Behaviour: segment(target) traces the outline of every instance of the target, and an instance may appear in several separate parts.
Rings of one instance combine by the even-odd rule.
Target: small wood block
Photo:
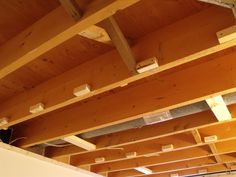
[[[9,122],[7,117],[4,117],[0,119],[0,126],[2,126],[8,124],[8,122]]]
[[[126,153],[126,158],[133,158],[137,156],[137,153],[135,152],[128,152],[130,153]]]
[[[204,142],[206,143],[210,143],[215,142],[219,139],[218,138],[216,135],[214,135],[210,136],[204,137]]]
[[[170,145],[166,145],[162,146],[162,151],[164,152],[168,152],[173,150],[174,148],[173,144],[168,144]]]
[[[170,174],[170,177],[178,177],[179,176],[178,173],[174,173],[176,174]]]
[[[198,169],[198,174],[205,174],[209,171],[206,169],[200,169],[199,171]]]
[[[145,60],[141,62],[136,65],[136,69],[138,73],[142,73],[145,72],[158,68],[158,66],[159,66],[156,58],[154,58],[156,57]]]
[[[35,105],[31,106],[29,112],[33,114],[38,113],[44,110],[44,104],[42,103],[38,103]]]
[[[98,157],[100,158],[95,158],[95,162],[97,163],[100,163],[105,162],[105,158],[103,157]]]
[[[85,85],[82,85],[78,87],[74,88],[73,93],[75,96],[79,97],[87,94],[91,92],[90,87],[88,84],[83,84]]]
[[[218,38],[218,40],[220,44],[223,43],[227,42],[231,40],[236,39],[236,25],[235,25],[233,26],[232,26],[228,28],[222,30],[216,33]]]

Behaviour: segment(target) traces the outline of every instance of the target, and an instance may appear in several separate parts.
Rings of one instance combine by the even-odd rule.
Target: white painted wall
[[[1,143],[0,144],[0,177],[101,177],[101,176],[84,170],[80,169],[61,163],[54,160],[43,157],[23,150],[12,146]]]

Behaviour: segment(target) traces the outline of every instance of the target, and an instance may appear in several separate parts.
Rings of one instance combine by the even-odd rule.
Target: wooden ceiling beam
[[[222,96],[215,96],[206,100],[207,103],[211,109],[213,113],[219,122],[220,121],[226,121],[232,119],[232,117],[227,107],[227,106],[224,101]]]
[[[147,175],[149,176],[145,175],[148,177],[171,177],[173,173],[174,174],[178,174],[178,176],[191,176],[198,175],[202,176],[199,174],[199,170],[202,170],[207,169],[208,172],[206,173],[212,173],[223,172],[227,172],[228,170],[225,166],[221,164],[216,164],[218,165],[214,165],[206,167],[200,167],[195,169],[183,170],[172,172],[165,173],[161,174],[157,174]]]
[[[194,147],[196,147],[202,144],[202,143],[197,144],[195,145],[194,139],[191,138],[191,135],[184,133],[180,133],[182,134],[178,134],[162,138],[158,138],[153,140],[149,140],[143,141],[139,143],[133,143],[129,145],[123,146],[117,146],[112,149],[113,148],[98,151],[94,152],[82,153],[77,155],[71,156],[71,164],[78,166],[86,164],[94,164],[94,159],[101,156],[106,158],[104,159],[106,159],[105,163],[111,161],[116,161],[126,159],[126,158],[125,154],[129,152],[135,151],[137,154],[136,158],[137,157],[141,157],[141,156],[145,157],[162,154],[162,145],[170,144],[171,143],[174,147],[173,151]],[[227,132],[227,130],[231,130],[226,134],[230,134],[231,135],[220,136],[220,138],[217,142],[221,144],[220,142],[225,142],[225,144],[233,145],[229,143],[235,142],[236,131],[234,129],[235,125],[236,127],[236,122],[231,122],[233,123],[228,126],[221,127],[218,125],[213,126],[215,131],[218,130],[218,131]],[[217,153],[217,151],[212,151],[213,155]],[[199,135],[200,137],[200,132]],[[143,148],[138,148],[141,147]]]
[[[67,40],[74,36],[80,32],[93,25],[114,14],[117,10],[125,8],[139,1],[140,0],[129,0],[125,1],[121,0],[96,0],[87,6],[87,10],[83,13],[83,17],[76,23],[66,12],[62,7],[57,8],[15,37],[9,41],[0,48],[0,58],[4,59],[0,61],[0,79],[13,72],[36,58],[42,54],[57,46]]]
[[[223,149],[218,149],[220,153],[214,154],[212,154],[211,151],[207,145],[204,145],[187,149],[160,154],[159,156],[144,157],[140,157],[132,159],[128,159],[119,161],[111,162],[100,164],[92,165],[91,167],[91,171],[96,172],[116,172],[118,171],[132,169],[136,167],[143,166],[147,167],[166,164],[188,160],[191,160],[206,157],[214,157],[214,155],[218,155],[220,156],[224,154],[232,153],[236,151],[235,146],[227,147],[223,145],[223,142],[221,142],[221,148]],[[235,139],[231,144],[236,144],[236,143]],[[225,163],[224,162],[223,158],[221,163]],[[233,161],[233,158],[231,158],[231,161]],[[234,156],[234,161],[236,160]]]
[[[34,118],[38,116],[77,102],[87,98],[124,85],[160,72],[165,70],[199,58],[224,49],[234,45],[235,40],[219,45],[216,36],[214,34],[218,31],[231,25],[234,23],[234,19],[231,14],[223,9],[215,8],[210,8],[206,10],[176,23],[165,28],[152,33],[144,37],[140,40],[132,48],[133,53],[139,60],[149,58],[155,56],[159,61],[159,66],[157,70],[140,74],[132,77],[123,62],[118,53],[114,50],[91,61],[85,63],[77,67],[30,90],[22,93],[1,104],[0,109],[0,117],[8,117],[8,124],[4,127],[8,127],[21,122]],[[91,85],[91,92],[84,96],[79,97],[75,97],[72,92],[74,88],[87,83],[87,84]],[[45,107],[43,111],[33,114],[29,113],[29,107],[41,102],[44,103]],[[189,47],[176,48],[176,47],[184,44]],[[196,38],[200,32],[202,36],[201,38]],[[81,77],[73,77],[78,74]],[[174,36],[178,36],[177,40]],[[160,51],[160,45],[162,46]]]
[[[106,31],[102,28],[96,25],[91,25],[91,26],[82,31],[78,33],[79,35],[87,38],[90,39],[107,44],[111,45],[111,40],[109,36]],[[79,6],[75,0],[60,0],[60,2],[62,6],[73,19],[77,22],[82,16],[82,11]]]
[[[115,19],[113,16],[111,16],[103,21],[102,23],[111,38],[113,43],[120,55],[123,61],[126,65],[129,70],[132,74],[137,74],[136,67],[136,61],[133,54],[128,42],[125,37]]]
[[[56,139],[60,139],[67,136],[73,135],[130,120],[136,119],[149,114],[156,113],[168,110],[204,100],[215,95],[223,95],[236,91],[236,84],[233,79],[236,74],[236,63],[234,54],[228,54],[200,64],[178,71],[165,75],[159,74],[147,81],[143,82],[136,86],[127,87],[123,89],[109,93],[105,96],[96,97],[93,99],[84,103],[75,104],[66,109],[43,116],[21,125],[15,127],[16,136],[21,137],[27,137],[27,139],[22,140],[20,144],[21,146],[26,147]],[[96,108],[93,112],[90,108]],[[86,117],[86,121],[80,121]],[[193,77],[196,79],[192,82]],[[125,101],[129,98],[129,102]],[[217,69],[218,72],[213,72]],[[81,119],[78,118],[79,115]]]
[[[214,158],[212,157],[205,157],[203,158],[196,159],[192,160],[189,160],[178,162],[166,164],[153,166],[149,166],[149,170],[150,169],[156,174],[168,173],[183,170],[193,169],[201,167],[203,168],[209,166],[215,165],[216,163]],[[133,169],[131,170],[125,170],[121,171],[113,172],[108,173],[108,177],[120,177],[137,176],[141,176],[143,175]]]
[[[75,166],[88,165],[86,164],[93,165],[91,164],[96,164],[95,159],[98,157],[102,157],[106,158],[104,163],[111,162],[128,159],[130,158],[143,157],[154,156],[163,153],[162,148],[162,146],[167,145],[171,143],[174,147],[175,148],[171,151],[175,151],[196,146],[196,145],[193,138],[192,138],[191,134],[176,134],[178,135],[174,135],[167,137],[136,143],[124,146],[120,146],[115,148],[111,148],[93,152],[80,154],[81,155],[71,156],[71,164]],[[127,157],[126,154],[132,152],[136,152],[136,156],[132,157]]]
[[[213,124],[218,123],[210,111],[203,112],[175,119],[169,121],[147,126],[142,127],[137,129],[128,130],[111,134],[98,137],[88,140],[97,144],[97,150],[101,150],[105,149],[114,148],[126,145],[134,144],[138,143],[142,143],[164,137],[179,134],[179,133],[191,131],[192,129],[204,127]],[[82,154],[86,152],[81,149],[73,146],[69,146],[61,148],[48,147],[46,150],[46,154],[48,157],[52,157],[69,155]],[[158,129],[160,131],[155,131]]]
[[[93,144],[80,138],[76,136],[71,136],[63,138],[63,140],[72,144],[79,147],[89,151],[95,150],[96,149],[96,145]]]

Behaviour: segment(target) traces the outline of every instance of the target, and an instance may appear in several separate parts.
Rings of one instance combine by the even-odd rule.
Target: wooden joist
[[[198,168],[186,170],[179,170],[174,172],[170,172],[159,174],[148,175],[150,176],[148,177],[171,177],[186,176],[190,176],[199,175],[199,170],[203,170],[205,168],[201,167],[198,167]],[[209,173],[226,172],[228,171],[226,167],[225,166],[221,164],[216,164],[218,165],[214,165],[206,167],[206,168],[208,172]]]
[[[59,139],[70,135],[77,134],[91,130],[134,119],[152,113],[165,111],[200,101],[202,101],[214,95],[222,95],[236,91],[236,84],[232,78],[236,75],[236,62],[234,53],[232,53],[201,64],[168,74],[164,75],[160,74],[155,75],[152,79],[142,83],[134,87],[127,86],[126,88],[115,91],[103,97],[95,98],[83,104],[75,104],[67,109],[43,116],[21,125],[14,128],[17,136],[28,137],[19,144],[25,147],[55,139]],[[81,121],[78,117],[78,115],[82,118],[86,117],[86,122]],[[95,111],[91,111],[91,107],[96,108]],[[213,72],[216,68],[218,72]],[[193,83],[191,78],[195,78]],[[182,83],[191,83],[191,85]],[[112,109],[116,106],[116,110]],[[124,100],[131,100],[128,102]]]
[[[160,165],[169,164],[171,163],[183,161],[197,159],[207,157],[214,157],[214,155],[218,155],[220,156],[226,154],[232,153],[236,151],[234,147],[226,147],[223,145],[222,149],[219,149],[219,153],[215,154],[211,154],[211,152],[208,146],[206,145],[202,145],[202,146],[176,151],[161,154],[158,156],[144,157],[146,158],[140,157],[133,159],[128,159],[119,161],[111,162],[100,164],[96,164],[91,166],[91,171],[98,173],[99,172],[115,172],[123,170],[133,169],[134,167],[143,166],[147,166],[145,167]],[[236,157],[232,157],[230,161],[236,161]]]
[[[216,164],[213,157],[205,157],[203,158],[196,159],[192,160],[189,160],[178,162],[171,163],[167,164],[152,166],[148,167],[153,171],[154,174],[158,174],[181,170],[195,169],[195,168],[211,166]],[[108,177],[120,177],[137,176],[141,174],[137,172],[131,169],[132,170],[126,170],[114,172],[110,172],[108,175]]]
[[[0,65],[0,78],[2,78],[28,63],[33,60],[39,56],[74,36],[80,32],[93,25],[105,19],[114,14],[117,10],[125,8],[139,1],[140,0],[125,0],[127,1],[119,0],[96,0],[89,4],[85,13],[83,13],[83,17],[76,23],[66,12],[63,7],[59,7],[44,17],[9,41],[0,48],[0,58],[2,58]]]
[[[206,99],[207,104],[208,104],[216,118],[217,118],[218,121],[226,121],[232,119],[232,117],[222,97],[223,96],[217,96],[210,98]]]
[[[142,157],[157,156],[165,152],[162,151],[162,146],[169,143],[172,143],[175,148],[175,149],[168,151],[175,151],[196,146],[195,143],[192,138],[191,135],[183,134],[178,134],[169,137],[161,138],[143,142],[122,146],[116,147],[120,149],[115,149],[109,148],[111,149],[106,149],[89,153],[84,153],[79,155],[73,156],[71,156],[71,164],[75,166],[88,165],[96,164],[94,162],[94,158],[99,157],[105,157],[106,160],[105,163],[108,162],[124,160],[138,157]],[[135,149],[136,149],[136,156],[130,157],[132,158],[127,158],[126,154]],[[152,148],[150,150],[150,147],[154,147]],[[138,148],[138,147],[142,147],[143,148]]]
[[[102,23],[105,27],[105,28],[109,35],[112,40],[112,41],[120,55],[123,61],[126,65],[129,70],[132,74],[136,74],[137,73],[136,68],[136,61],[128,43],[128,42],[122,32],[113,16],[111,16],[103,21]]]
[[[99,150],[95,152],[83,153],[73,156],[71,156],[71,163],[76,166],[91,164],[93,164],[93,157],[99,156],[103,156],[106,157],[107,161],[114,161],[123,160],[127,159],[125,155],[125,153],[135,149],[135,147],[142,147],[142,149],[137,149],[137,156],[135,157],[142,157],[140,156],[146,157],[150,156],[159,155],[163,153],[162,148],[162,144],[166,144],[171,142],[175,148],[176,149],[170,150],[173,151],[177,151],[183,149],[187,149],[192,147],[196,147],[201,145],[203,144],[195,144],[194,140],[191,138],[191,134],[189,135],[181,133],[181,134],[174,135],[161,138],[159,138],[152,140],[148,140],[138,143],[134,143],[129,145],[121,146],[116,147],[121,149],[120,150],[116,149]],[[231,136],[220,137],[222,138],[217,141],[218,142],[223,142],[227,143],[228,141],[235,142],[235,137],[236,133],[232,131],[231,132]],[[227,131],[227,129],[233,128],[234,123],[232,126],[226,126],[226,127],[221,130],[223,131]],[[150,150],[149,147],[156,147]],[[216,125],[215,129],[219,128]],[[217,153],[215,150],[213,153]]]
[[[217,39],[214,35],[217,31],[230,25],[234,22],[232,15],[223,9],[211,8],[200,13],[157,31],[143,38],[132,48],[133,53],[140,58],[146,59],[155,56],[157,58],[161,58],[158,69],[151,72],[141,74],[132,77],[123,62],[118,53],[114,50],[93,60],[83,64],[53,79],[41,84],[37,87],[16,96],[1,104],[0,111],[0,117],[10,117],[7,127],[52,111],[74,103],[84,99],[104,92],[148,76],[199,58],[229,47],[233,45],[235,40],[219,45]],[[85,83],[87,83],[92,85],[93,92],[90,93],[83,97],[75,98],[71,90]],[[34,114],[29,114],[28,108],[38,102],[45,102],[45,109],[36,115]],[[189,47],[177,48],[175,47],[183,44],[184,43]],[[195,37],[201,30],[202,38],[197,38]],[[177,36],[179,37],[173,41],[173,36]],[[160,43],[162,46],[162,51],[159,50]],[[80,77],[73,77],[76,75],[80,75]],[[188,34],[187,37],[182,34]],[[187,31],[183,31],[186,29],[190,29]],[[199,43],[203,44],[205,45],[199,45]]]
[[[96,145],[93,144],[80,138],[76,136],[71,136],[63,138],[63,140],[77,146],[89,151],[95,150],[96,149]]]
[[[128,130],[121,132],[111,134],[108,136],[106,135],[91,139],[92,142],[96,142],[98,149],[99,150],[119,147],[125,145],[133,144],[138,143],[144,143],[147,141],[165,137],[173,135],[178,136],[177,134],[190,131],[193,129],[208,126],[212,124],[217,123],[217,121],[211,113],[211,111],[204,112],[175,119],[171,120],[170,121],[143,127],[138,129]],[[82,154],[85,152],[79,148],[72,146],[66,146],[68,147],[58,148],[50,147],[46,149],[46,155],[50,157],[64,156],[69,155]],[[165,143],[169,143],[166,140]],[[155,131],[158,129],[160,131]],[[177,129],[174,127],[178,127]]]

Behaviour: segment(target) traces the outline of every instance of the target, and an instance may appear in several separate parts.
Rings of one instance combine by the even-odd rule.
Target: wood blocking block
[[[173,144],[168,144],[170,145],[166,145],[162,146],[162,151],[164,152],[168,152],[173,150],[174,148]]]
[[[95,158],[95,162],[98,163],[100,163],[105,162],[105,158],[103,157],[97,157],[99,158]]]
[[[35,105],[31,106],[29,112],[33,114],[38,113],[44,110],[44,104],[42,103],[38,103]]]
[[[73,93],[75,96],[79,97],[87,94],[91,92],[90,87],[88,84],[84,84],[78,87],[74,88]]]
[[[148,59],[141,62],[136,65],[136,69],[138,73],[142,73],[145,72],[158,68],[158,66],[159,66],[156,58],[154,57],[149,59]]]
[[[129,152],[127,153],[126,154],[126,158],[133,158],[137,156],[137,153],[135,152]]]
[[[204,142],[207,143],[216,142],[218,139],[219,138],[215,135],[210,136],[204,137]]]

